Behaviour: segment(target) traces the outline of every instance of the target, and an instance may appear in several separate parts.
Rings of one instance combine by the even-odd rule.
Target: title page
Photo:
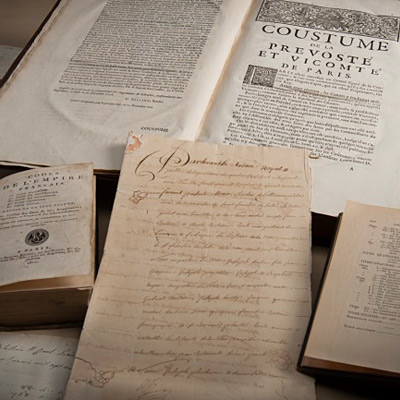
[[[400,2],[392,0],[365,0],[359,1],[333,0],[255,0],[246,23],[228,62],[199,137],[204,141],[244,145],[248,144],[281,147],[303,148],[310,152],[313,175],[313,192],[311,208],[313,212],[335,216],[343,211],[347,199],[399,209],[400,173],[397,150],[400,146],[399,125],[399,89],[398,68],[400,57]]]
[[[94,196],[93,169],[91,164],[76,164],[72,165],[33,169],[9,176],[0,180],[0,241],[2,245],[0,253],[0,286],[22,281],[77,275],[87,275],[91,273],[94,263],[93,240],[93,218]]]

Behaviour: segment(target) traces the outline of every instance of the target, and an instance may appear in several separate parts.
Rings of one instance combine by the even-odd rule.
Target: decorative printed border
[[[243,83],[247,84],[263,86],[270,87],[272,88],[274,84],[276,75],[277,73],[277,69],[266,67],[259,66],[249,65],[243,81]]]
[[[264,0],[256,19],[258,21],[279,23],[329,31],[359,35],[395,41],[399,41],[400,22],[400,18],[392,16],[379,16],[360,11],[325,7],[281,0]]]

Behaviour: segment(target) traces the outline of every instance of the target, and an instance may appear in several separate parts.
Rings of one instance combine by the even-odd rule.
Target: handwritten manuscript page
[[[0,123],[5,136],[0,151],[0,160],[27,164],[52,165],[93,161],[95,169],[120,170],[126,138],[129,132],[158,134],[188,139],[193,139],[250,4],[252,0],[217,0],[211,1],[177,0],[63,0],[39,37],[0,94]]]
[[[340,0],[297,1],[277,0],[255,0],[246,23],[231,56],[200,134],[200,139],[214,142],[304,148],[312,154],[313,186],[312,211],[335,216],[342,211],[348,199],[394,208],[400,208],[400,169],[397,150],[400,146],[399,125],[399,101],[400,81],[398,77],[400,54],[399,36],[400,28],[400,2],[391,0],[377,2],[373,0],[352,1]]]
[[[400,258],[399,254],[400,238],[400,210],[371,206],[350,201],[346,206],[340,226],[339,233],[327,274],[304,356],[347,364],[400,373],[400,348],[399,287],[400,277],[399,268]]]
[[[73,362],[78,340],[77,338],[56,336],[56,334],[48,335],[15,332],[11,333],[0,332],[0,399],[55,400],[62,400]]]
[[[306,153],[300,150],[214,145],[146,136],[141,139],[131,137],[127,146],[103,258],[66,394],[68,400],[87,396],[92,399],[108,398],[129,399],[264,399],[273,393],[274,398],[311,399],[315,396],[313,381],[295,371],[295,365],[310,313],[310,180]]]

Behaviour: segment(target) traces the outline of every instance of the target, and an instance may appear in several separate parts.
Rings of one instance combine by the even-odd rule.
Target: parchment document
[[[65,397],[69,400],[80,398],[101,399],[107,398],[176,400],[181,399],[311,399],[315,397],[313,380],[295,371],[296,361],[310,313],[310,180],[306,152],[298,150],[216,145],[145,136],[141,139],[131,137],[127,146],[103,258]]]
[[[95,169],[120,170],[126,138],[131,131],[137,134],[151,133],[188,139],[193,139],[250,4],[252,0],[123,0],[63,0],[57,10],[0,94],[0,123],[3,133],[0,160],[34,165],[54,165],[93,161]]]
[[[0,400],[20,399],[39,400],[62,400],[73,362],[78,340],[74,338],[49,335],[26,334],[17,332],[10,333],[0,332]]]
[[[400,297],[400,254],[400,210],[371,206],[350,201],[346,206],[334,252],[332,257],[306,350],[305,356],[392,372],[400,373],[400,317],[399,313]]]
[[[92,164],[75,164],[53,167],[32,169],[5,177],[0,182],[0,286],[28,280],[91,274],[94,267],[94,182]]]
[[[388,0],[379,1],[371,0],[320,0],[316,1],[256,0],[253,5],[210,108],[200,136],[201,141],[304,148],[310,151],[312,158],[313,182],[312,211],[335,216],[343,210],[347,199],[388,207],[400,208],[400,169],[398,150],[400,146],[399,124],[400,88],[399,70],[400,54],[399,36],[400,16],[400,2]]]

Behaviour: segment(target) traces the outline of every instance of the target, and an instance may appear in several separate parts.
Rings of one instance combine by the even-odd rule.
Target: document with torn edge
[[[75,164],[33,169],[8,176],[0,180],[0,307],[2,311],[0,317],[0,326],[29,325],[82,321],[86,312],[88,301],[94,282],[95,205],[93,168],[91,164]]]
[[[56,334],[48,335],[29,334],[16,332],[10,333],[0,332],[0,399],[57,400],[62,400],[73,362],[78,341],[76,338],[56,336]]]
[[[311,152],[314,183],[311,211],[332,215],[342,212],[347,199],[391,207],[400,207],[400,182],[397,150],[400,146],[400,137],[397,133],[400,83],[398,68],[400,59],[399,32],[400,2],[392,0],[337,0],[333,8],[331,0],[305,1],[271,0],[217,0],[213,1],[137,0],[64,0],[0,94],[0,122],[6,137],[0,149],[0,161],[39,164],[55,164],[93,161],[97,170],[119,170],[127,133],[156,134],[183,139],[242,144],[305,148]]]
[[[347,373],[393,377],[400,378],[400,317],[399,313],[400,295],[399,287],[400,277],[399,267],[400,261],[399,247],[400,243],[400,210],[366,205],[349,201],[343,213],[322,284],[317,305],[299,362],[300,369],[311,374],[332,373]]]
[[[312,399],[315,395],[313,381],[296,371],[295,365],[310,313],[310,180],[306,152],[298,149],[273,149],[188,142],[146,135],[141,139],[132,136],[126,150],[103,257],[66,392],[66,400],[81,398],[156,399],[264,399],[268,393],[292,399]]]

